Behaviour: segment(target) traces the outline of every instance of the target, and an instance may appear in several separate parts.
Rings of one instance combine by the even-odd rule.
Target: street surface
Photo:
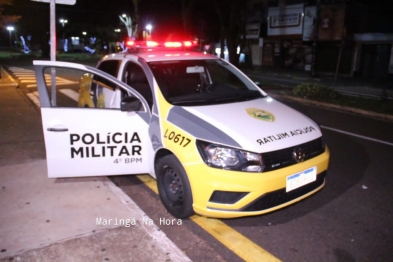
[[[271,254],[270,259],[276,258],[283,261],[392,261],[391,252],[393,241],[392,213],[393,209],[393,160],[393,123],[298,103],[282,101],[305,114],[321,125],[324,136],[331,153],[330,165],[325,188],[308,198],[296,204],[269,214],[255,217],[222,220],[218,221],[229,227],[218,236],[205,230],[196,223],[197,219],[184,219],[180,225],[171,223],[159,225],[172,241],[176,244],[194,261],[200,261],[209,258],[210,261],[238,261],[255,259],[261,261],[259,257],[248,257],[247,253],[252,254],[255,249],[261,254],[265,251]],[[5,118],[0,120],[8,129],[1,128],[3,134],[0,140],[0,151],[4,152],[0,158],[0,165],[4,165],[45,158],[45,151],[41,128],[41,120],[38,108],[34,101],[29,100],[32,106],[22,111],[20,119],[11,119]],[[150,187],[156,181],[150,181],[145,177],[124,176],[111,178],[121,189],[133,199],[148,216],[158,223],[159,218],[167,217],[171,221],[172,217],[168,215],[160,202],[158,195]],[[37,90],[34,86],[27,87],[22,85],[19,91],[21,95],[30,95]],[[238,233],[247,240],[244,245],[237,246],[232,244],[240,239],[234,232]],[[13,66],[32,70],[31,66],[22,61]],[[268,91],[269,82],[265,82],[264,87]],[[63,78],[68,81],[76,80]]]

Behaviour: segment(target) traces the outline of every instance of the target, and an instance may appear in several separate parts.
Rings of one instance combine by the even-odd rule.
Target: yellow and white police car
[[[262,214],[282,208],[307,197],[324,187],[330,152],[324,142],[319,126],[307,117],[270,97],[236,67],[213,55],[188,50],[179,47],[192,46],[192,42],[132,42],[133,47],[129,52],[107,55],[99,61],[97,68],[66,62],[34,61],[40,101],[49,178],[64,177],[125,175],[148,173],[157,180],[161,201],[170,213],[177,218],[185,218],[195,213],[205,216],[227,218]],[[69,79],[62,82],[58,79]]]

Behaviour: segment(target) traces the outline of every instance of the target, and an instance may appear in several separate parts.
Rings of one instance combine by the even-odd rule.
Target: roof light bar
[[[149,47],[155,47],[159,46],[159,43],[154,41],[146,41],[146,46]]]
[[[170,41],[166,42],[146,41],[127,41],[126,44],[127,47],[136,48],[156,48],[160,47],[165,48],[188,48],[197,46],[197,42],[195,41]]]
[[[177,47],[182,47],[182,43],[180,42],[165,42],[164,45],[166,47],[174,48]]]

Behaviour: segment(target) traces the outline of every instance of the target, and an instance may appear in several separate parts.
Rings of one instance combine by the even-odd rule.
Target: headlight
[[[263,161],[261,154],[254,153],[237,149],[227,147],[197,140],[197,146],[202,158],[206,164],[212,167],[233,170],[249,172],[262,172],[265,167]]]

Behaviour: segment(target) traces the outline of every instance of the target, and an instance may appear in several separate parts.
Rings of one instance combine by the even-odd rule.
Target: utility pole
[[[312,78],[314,78],[318,76],[317,72],[316,71],[316,65],[318,38],[319,23],[320,5],[320,0],[316,0],[316,12],[314,28],[314,35],[312,48],[311,65],[311,69],[310,73]]]
[[[77,0],[33,0],[31,1],[44,2],[49,3],[50,7],[50,60],[52,61],[56,61],[56,8],[56,4],[61,4],[74,5],[76,1]],[[51,70],[51,87],[52,99],[51,97],[52,106],[56,106],[56,71],[54,67],[52,67]]]
[[[343,50],[345,44],[346,36],[346,29],[345,18],[344,21],[341,38],[341,43],[338,57],[335,74],[334,78],[333,87],[331,88],[335,89],[337,78],[339,71],[340,64],[341,62],[341,58]],[[346,6],[344,1],[342,4],[342,7],[345,11],[346,13]]]
[[[12,48],[12,35],[11,34],[14,29],[14,27],[12,26],[8,26],[7,29],[9,32],[9,38],[10,48]]]

